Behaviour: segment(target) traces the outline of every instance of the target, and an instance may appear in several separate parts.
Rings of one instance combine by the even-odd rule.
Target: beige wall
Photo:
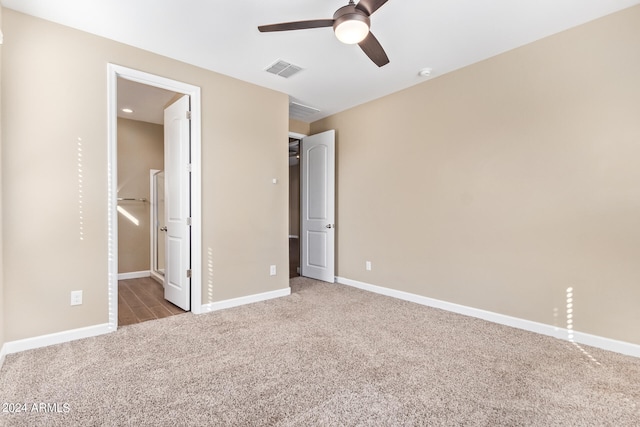
[[[298,120],[290,119],[289,122],[289,131],[292,132],[305,135],[309,135],[310,133],[310,124]]]
[[[149,202],[129,201],[122,201],[117,203],[137,220],[137,224],[128,219],[122,214],[118,215],[118,273],[134,272],[150,270],[150,211],[151,207],[150,182],[150,169],[164,170],[164,129],[162,125],[118,118],[118,144],[117,148],[118,174],[118,197],[125,198],[145,198]]]
[[[312,134],[331,128],[337,129],[337,272],[343,277],[551,325],[566,326],[566,289],[574,287],[575,330],[640,345],[640,115],[640,7],[635,7],[523,47],[312,124]],[[372,261],[372,271],[365,271],[366,260]]]
[[[288,166],[285,146],[288,132],[288,96],[131,47],[5,9],[2,18],[2,28],[5,35],[2,66],[3,182],[4,245],[12,249],[4,252],[5,340],[9,341],[103,323],[108,321],[107,244],[107,63],[114,63],[202,87],[202,227],[203,303],[288,288],[287,204],[288,194]],[[69,292],[78,289],[84,290],[84,305],[69,306]],[[82,148],[82,197],[79,192],[78,148]],[[270,278],[268,267],[275,263],[282,274]],[[274,177],[280,181],[278,185],[271,184]]]

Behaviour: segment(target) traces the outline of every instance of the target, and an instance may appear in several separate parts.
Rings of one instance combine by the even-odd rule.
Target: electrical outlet
[[[371,271],[372,269],[372,265],[371,261],[366,261],[366,269],[367,271]]]
[[[271,265],[270,268],[270,274],[271,276],[275,276],[276,274],[276,265]]]
[[[82,303],[82,290],[77,290],[79,291],[72,291],[71,294],[71,298],[70,303],[72,306],[77,305],[81,305]]]

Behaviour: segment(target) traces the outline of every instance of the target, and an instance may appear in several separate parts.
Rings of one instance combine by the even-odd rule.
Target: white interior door
[[[166,223],[165,244],[165,260],[164,293],[165,299],[185,310],[190,310],[191,270],[190,190],[190,121],[188,117],[190,98],[185,95],[166,109],[164,113],[165,205],[165,219]]]
[[[335,247],[335,131],[331,130],[322,133],[303,138],[301,142],[301,269],[301,275],[332,283],[335,281],[335,261],[334,257]]]

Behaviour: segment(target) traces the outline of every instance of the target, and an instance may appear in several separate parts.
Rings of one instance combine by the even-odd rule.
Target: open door
[[[335,137],[335,131],[331,130],[322,133],[303,138],[301,142],[301,253],[301,275],[332,283],[335,281]]]
[[[166,223],[165,246],[165,257],[164,298],[184,310],[190,311],[191,271],[190,166],[190,143],[189,96],[185,95],[165,109],[164,117],[165,181],[165,219]]]

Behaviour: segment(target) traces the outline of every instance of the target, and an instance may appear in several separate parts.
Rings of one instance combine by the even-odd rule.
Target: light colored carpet
[[[297,278],[292,280],[292,296],[198,316],[189,314],[123,327],[115,333],[8,356],[0,375],[0,402],[51,403],[68,404],[68,413],[1,413],[0,424],[15,426],[49,425],[53,426],[144,425],[173,426],[333,426],[356,425],[381,426],[439,425],[496,426],[636,426],[640,425],[640,359],[585,347],[590,357],[567,342],[338,285]]]

